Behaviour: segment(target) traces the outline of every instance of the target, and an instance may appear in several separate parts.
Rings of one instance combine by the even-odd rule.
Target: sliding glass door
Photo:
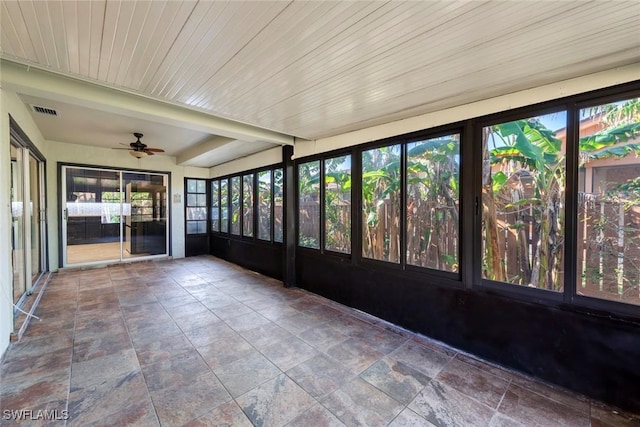
[[[70,266],[117,262],[133,258],[141,258],[166,255],[168,246],[167,195],[168,175],[143,172],[128,172],[116,170],[80,167],[62,166],[63,232],[63,266]]]
[[[29,293],[36,285],[46,269],[46,218],[44,208],[44,161],[40,159],[28,148],[24,146],[12,136],[10,148],[11,158],[10,170],[11,174],[11,238],[13,285],[12,297],[14,304],[19,305],[24,296]]]
[[[17,303],[22,296],[26,291],[27,283],[26,285],[25,237],[24,214],[24,172],[23,151],[20,147],[11,144],[11,202],[12,224],[11,232],[12,254],[13,288],[13,303]]]

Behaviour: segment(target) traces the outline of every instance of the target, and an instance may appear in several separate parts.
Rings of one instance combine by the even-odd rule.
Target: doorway
[[[62,166],[62,240],[63,244],[62,261],[63,267],[101,264],[164,256],[168,254],[168,235],[167,196],[168,174],[144,172],[137,172],[86,167]]]
[[[28,297],[34,290],[47,270],[46,255],[46,214],[45,209],[44,158],[14,122],[10,119],[10,159],[11,236],[12,290],[12,301],[14,305],[14,318],[20,312]]]

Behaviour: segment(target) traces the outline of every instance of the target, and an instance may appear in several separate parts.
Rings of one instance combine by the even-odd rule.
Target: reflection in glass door
[[[46,245],[44,203],[44,183],[43,178],[44,162],[38,159],[29,149],[22,146],[12,136],[10,148],[11,158],[11,210],[12,218],[11,237],[13,284],[13,303],[18,305],[24,295],[29,293],[36,285],[46,269],[45,250]]]
[[[43,164],[30,154],[29,159],[29,186],[30,200],[29,219],[31,235],[31,284],[35,285],[39,278],[44,272],[44,231],[45,217],[43,191],[40,189],[44,187],[43,174]]]
[[[25,245],[24,238],[24,195],[23,180],[24,174],[23,151],[22,149],[12,144],[10,149],[11,151],[11,202],[12,224],[11,238],[12,246],[13,295],[13,301],[15,305],[26,291]]]
[[[122,174],[125,185],[125,197],[127,209],[125,216],[125,235],[123,257],[128,258],[167,254],[167,236],[166,197],[167,179],[166,175],[157,175],[145,173],[133,173],[127,172]]]
[[[96,169],[74,168],[65,168],[64,181],[65,196],[66,238],[66,264],[82,264],[99,261],[116,261],[120,260],[121,244],[121,203],[120,178],[117,172]]]
[[[121,261],[125,259],[147,257],[167,254],[167,243],[166,190],[169,176],[162,174],[139,173],[90,168],[70,167],[64,166],[63,171],[63,235],[64,253],[63,266],[83,265]]]

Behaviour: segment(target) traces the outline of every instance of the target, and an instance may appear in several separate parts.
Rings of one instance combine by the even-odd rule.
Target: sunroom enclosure
[[[640,317],[639,259],[640,159],[640,82],[634,83],[477,118],[295,160],[285,150],[282,163],[208,180],[210,253],[406,327],[494,361],[617,405],[640,408],[633,378],[638,378],[638,321]]]

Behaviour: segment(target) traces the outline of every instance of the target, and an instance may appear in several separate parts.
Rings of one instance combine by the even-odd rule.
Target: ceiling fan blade
[[[148,150],[144,150],[145,153],[150,156],[155,154],[153,153],[155,152],[152,152]]]
[[[161,153],[165,151],[165,150],[157,148],[145,148],[145,151],[153,152],[157,153]]]

